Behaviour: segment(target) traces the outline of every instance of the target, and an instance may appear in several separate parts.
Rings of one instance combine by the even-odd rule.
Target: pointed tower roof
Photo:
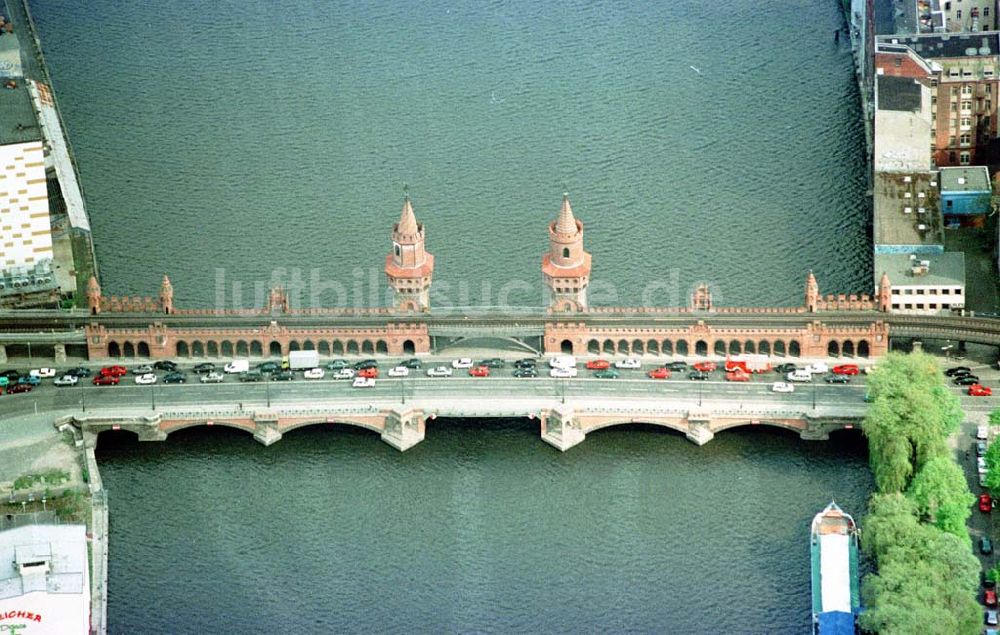
[[[407,193],[404,197],[404,201],[400,219],[397,228],[397,233],[404,235],[410,235],[418,233],[418,226],[409,196]]]
[[[91,275],[88,281],[87,288],[88,293],[95,293],[99,296],[101,292],[101,289],[96,277],[97,276]]]
[[[573,234],[577,233],[577,223],[572,210],[568,197],[568,193],[564,193],[562,205],[556,224],[556,231],[560,233]]]
[[[879,284],[880,288],[884,288],[887,289],[891,287],[891,283],[889,278],[886,272],[883,272]]]
[[[161,290],[163,290],[172,289],[172,285],[167,275],[165,273],[161,284]]]
[[[812,286],[818,286],[817,280],[816,279],[812,271],[813,270],[810,270],[807,277],[807,285]]]

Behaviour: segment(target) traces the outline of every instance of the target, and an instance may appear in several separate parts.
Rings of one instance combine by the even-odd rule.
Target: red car
[[[997,597],[995,589],[991,588],[987,588],[984,592],[984,604],[987,606],[997,606]]]
[[[978,384],[974,384],[969,386],[967,394],[971,396],[991,396],[992,392],[991,388]]]
[[[369,367],[358,370],[356,376],[359,377],[375,379],[379,376],[379,372],[378,368],[373,367]]]
[[[489,368],[486,366],[478,366],[473,368],[469,369],[469,375],[473,377],[489,377]]]
[[[605,370],[610,368],[610,362],[606,360],[599,359],[597,360],[591,360],[586,363],[586,368],[592,370]]]
[[[670,379],[671,373],[669,369],[663,367],[659,367],[649,371],[647,374],[649,378],[654,379]]]
[[[860,371],[858,366],[851,364],[847,364],[843,365],[839,365],[832,368],[832,372],[835,374],[851,376],[858,375]]]
[[[105,367],[100,370],[100,376],[109,376],[118,377],[126,375],[128,371],[125,367],[118,365],[112,365],[114,366]]]
[[[697,371],[704,372],[711,372],[716,370],[717,366],[715,362],[705,361],[707,362],[700,362],[693,365],[693,369]]]
[[[104,374],[95,376],[93,380],[93,384],[102,386],[105,385],[118,385],[120,381],[119,376],[115,375],[102,375]]]
[[[26,393],[31,391],[34,387],[30,384],[12,384],[7,387],[6,392],[8,394]]]
[[[729,372],[726,373],[726,380],[729,381],[745,382],[750,380],[750,375],[747,373],[740,370]]]
[[[992,500],[989,494],[984,493],[979,496],[978,501],[978,506],[980,511],[985,513],[989,513],[992,508]]]

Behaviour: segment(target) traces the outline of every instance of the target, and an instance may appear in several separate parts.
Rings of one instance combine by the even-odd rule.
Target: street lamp
[[[812,407],[814,411],[816,410],[817,406],[816,399],[817,385],[816,383],[812,383]]]
[[[270,377],[266,377],[264,381],[265,381],[265,385],[266,399],[267,406],[269,409],[271,405],[269,388],[270,384]]]
[[[155,384],[151,384],[152,391],[151,392],[151,406],[153,411],[157,410],[156,409],[155,394],[156,384],[154,383]]]
[[[401,397],[401,401],[404,406],[406,402],[405,381],[405,377],[400,378]]]

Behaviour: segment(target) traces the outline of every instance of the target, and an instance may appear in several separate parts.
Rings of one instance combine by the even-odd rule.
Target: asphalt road
[[[469,377],[466,370],[456,369],[452,377],[432,378],[425,376],[425,370],[416,370],[407,378],[387,378],[386,373],[398,360],[380,359],[381,375],[373,388],[354,388],[350,380],[306,380],[297,372],[293,381],[239,382],[236,375],[227,375],[224,382],[217,384],[198,384],[198,375],[188,371],[188,384],[136,385],[132,374],[124,376],[118,386],[93,386],[86,377],[75,387],[55,387],[48,378],[30,393],[0,396],[0,416],[69,409],[102,410],[116,408],[162,409],[177,406],[205,405],[257,407],[273,404],[295,404],[313,402],[393,402],[442,398],[481,399],[484,404],[510,398],[609,399],[689,406],[721,404],[744,407],[789,407],[799,410],[816,409],[828,412],[835,409],[856,412],[864,408],[865,375],[854,376],[849,384],[828,384],[818,377],[810,383],[796,384],[794,393],[773,393],[770,386],[781,378],[775,373],[756,375],[748,382],[727,382],[722,372],[713,372],[709,381],[689,381],[686,372],[674,373],[670,380],[652,380],[645,373],[659,364],[646,364],[639,370],[622,370],[620,379],[595,379],[581,364],[580,377],[574,379],[532,378],[512,378],[512,366],[493,370],[488,378]],[[993,398],[967,398],[961,389],[953,387],[966,409],[982,411],[993,406]],[[425,368],[446,362],[442,361],[425,361]]]

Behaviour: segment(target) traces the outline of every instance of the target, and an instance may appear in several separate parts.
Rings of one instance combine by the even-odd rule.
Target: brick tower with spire
[[[542,271],[548,297],[548,307],[553,312],[578,311],[587,309],[587,291],[591,266],[591,255],[583,249],[583,223],[575,218],[569,201],[568,194],[564,194],[561,208],[557,219],[549,224],[549,249],[542,259]]]
[[[877,291],[877,296],[878,310],[882,312],[890,312],[891,308],[891,283],[887,274],[883,271]]]
[[[98,315],[101,311],[102,291],[96,276],[92,275],[88,281],[86,293],[88,300],[88,307],[92,315]]]
[[[164,313],[169,314],[174,313],[173,302],[173,290],[172,285],[167,275],[164,273],[159,295],[161,307]]]
[[[397,310],[412,311],[428,311],[430,307],[429,294],[434,265],[434,256],[426,251],[424,245],[425,239],[424,226],[416,221],[409,195],[405,193],[402,211],[399,222],[393,226],[392,237],[393,246],[392,251],[386,258],[385,270],[389,285],[393,291],[393,305]]]
[[[807,311],[811,313],[817,311],[819,302],[821,298],[817,281],[812,271],[810,270],[807,277],[805,292],[805,307]]]

